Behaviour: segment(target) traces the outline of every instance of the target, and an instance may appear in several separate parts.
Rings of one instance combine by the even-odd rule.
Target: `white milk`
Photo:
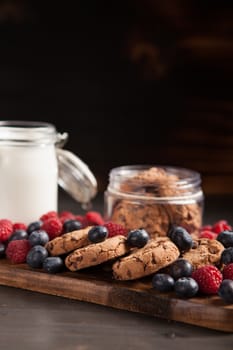
[[[58,174],[58,169],[55,148],[53,144],[39,146],[0,146],[0,218],[8,218],[15,222],[19,221],[27,224],[38,219],[42,214],[52,210],[57,210]]]

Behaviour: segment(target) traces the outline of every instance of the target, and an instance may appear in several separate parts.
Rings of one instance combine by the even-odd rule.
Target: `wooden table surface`
[[[0,345],[3,350],[15,349],[19,350],[44,349],[55,350],[123,349],[174,349],[204,350],[233,349],[233,334],[166,320],[126,311],[114,309],[100,305],[48,295],[10,287],[0,286]],[[204,222],[210,222],[224,218],[233,224],[233,197],[218,197],[206,198],[206,204]],[[60,209],[79,211],[79,206],[62,194],[60,201]],[[93,208],[101,208],[102,199],[98,198]]]

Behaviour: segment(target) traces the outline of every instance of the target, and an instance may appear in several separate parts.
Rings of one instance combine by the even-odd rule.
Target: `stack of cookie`
[[[94,243],[90,241],[88,234],[93,226],[88,227],[64,234],[50,241],[46,244],[46,248],[51,256],[64,256],[65,265],[69,271],[76,271],[103,264],[107,262],[111,263],[112,275],[115,280],[135,280],[155,273],[171,264],[180,257],[182,257],[191,262],[194,268],[209,264],[216,265],[219,263],[222,251],[224,250],[224,246],[218,241],[205,238],[199,239],[193,239],[192,247],[183,253],[179,248],[168,236],[162,237],[149,238],[145,245],[141,247],[136,247],[129,244],[128,236],[118,235],[113,237],[107,238],[100,242]]]

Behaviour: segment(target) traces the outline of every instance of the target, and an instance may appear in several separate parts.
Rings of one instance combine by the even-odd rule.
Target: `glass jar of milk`
[[[68,137],[68,133],[58,133],[55,126],[51,123],[28,121],[0,121],[0,219],[6,218],[16,222],[22,222],[28,224],[39,219],[42,214],[51,211],[58,211],[58,183],[62,187],[76,200],[84,205],[90,203],[91,199],[95,196],[97,189],[95,177],[83,161],[70,151],[62,149]]]

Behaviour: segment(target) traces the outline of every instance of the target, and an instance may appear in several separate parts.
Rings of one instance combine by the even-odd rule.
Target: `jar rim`
[[[61,134],[57,132],[56,127],[52,123],[40,121],[13,120],[2,120],[0,123],[0,142],[5,145],[12,144],[19,146],[36,145],[41,144],[41,145],[50,143],[58,145],[60,147],[64,145],[68,138],[68,134],[66,133]]]
[[[0,123],[0,128],[4,127],[4,128],[8,127],[13,128],[20,128],[21,131],[23,127],[24,128],[35,128],[37,129],[42,128],[48,131],[56,131],[56,130],[55,126],[51,123],[40,121],[36,121],[18,120],[1,120]]]
[[[112,173],[113,174],[116,175],[121,173],[121,172],[125,175],[130,172],[131,176],[133,171],[135,172],[147,170],[151,168],[154,168],[163,169],[169,172],[170,173],[175,173],[179,172],[183,174],[188,174],[192,176],[190,177],[199,177],[200,179],[200,174],[199,172],[189,168],[178,166],[169,165],[155,164],[134,164],[132,165],[125,165],[113,168],[110,172],[110,177]]]

